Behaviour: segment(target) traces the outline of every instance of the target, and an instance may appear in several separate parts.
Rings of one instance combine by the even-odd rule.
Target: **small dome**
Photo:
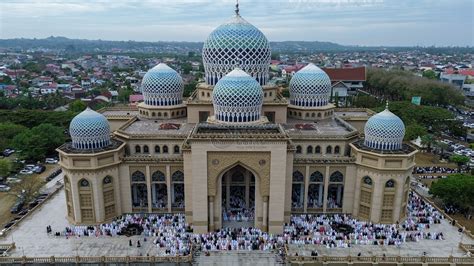
[[[100,149],[105,147],[110,144],[110,129],[109,124],[105,116],[89,108],[85,108],[87,109],[75,116],[72,120],[70,124],[69,130],[72,140],[72,144],[74,148],[79,149]]]
[[[304,107],[314,107],[327,105],[329,101],[331,89],[331,81],[328,75],[323,70],[311,63],[306,66],[294,74],[290,81],[289,87],[290,95],[290,103],[297,106]]]
[[[183,80],[177,72],[164,63],[160,63],[148,71],[143,78],[141,86],[145,104],[155,106],[169,106],[181,104],[184,87]]]
[[[258,121],[260,118],[263,100],[263,91],[259,83],[252,77],[239,68],[236,68],[217,82],[214,88],[212,98],[216,120],[226,122],[249,122]]]
[[[245,20],[237,13],[231,20],[215,29],[208,37],[204,44],[202,52],[206,83],[210,85],[215,85],[217,81],[238,66],[244,71],[256,79],[261,85],[265,85],[270,77],[268,73],[271,56],[269,43],[267,39],[260,30]]]
[[[368,119],[365,126],[365,136],[364,145],[368,147],[373,149],[384,150],[396,150],[401,149],[403,140],[405,133],[405,127],[403,121],[397,116],[391,112],[387,108],[385,110],[375,115]]]

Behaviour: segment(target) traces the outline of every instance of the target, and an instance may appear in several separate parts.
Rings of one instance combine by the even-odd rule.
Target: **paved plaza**
[[[130,237],[123,236],[109,237],[105,236],[97,237],[69,237],[49,235],[46,232],[46,226],[51,225],[53,232],[61,231],[69,225],[65,217],[66,200],[64,190],[62,189],[4,237],[0,239],[0,243],[8,243],[15,242],[16,248],[10,252],[10,256],[100,256],[104,255],[113,256],[159,255],[158,249],[152,244],[152,238],[145,242],[143,237],[134,236]],[[450,225],[446,219],[439,224],[433,224],[429,232],[442,232],[447,240],[422,240],[418,242],[409,242],[402,244],[401,249],[394,246],[357,245],[350,248],[328,248],[324,246],[304,245],[290,245],[290,250],[293,255],[297,251],[299,255],[310,255],[311,250],[317,250],[319,255],[345,256],[349,254],[355,256],[361,251],[362,256],[381,255],[421,256],[425,251],[428,256],[465,256],[464,252],[458,248],[459,242],[474,244],[473,240],[457,231],[457,227]],[[223,254],[219,252],[211,252],[210,256],[202,255],[196,259],[196,263],[209,264],[229,262],[225,265],[239,265],[252,263],[253,257],[258,258],[262,264],[274,264],[277,259],[275,253],[269,252],[234,252]],[[136,244],[139,239],[142,245],[139,249]],[[129,240],[132,240],[133,246],[129,247]]]

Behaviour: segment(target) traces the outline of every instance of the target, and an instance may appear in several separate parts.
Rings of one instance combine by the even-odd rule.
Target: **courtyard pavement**
[[[152,243],[153,238],[145,242],[143,237],[134,236],[130,237],[123,236],[111,237],[74,237],[68,238],[61,236],[57,237],[46,233],[46,226],[51,225],[53,232],[64,230],[68,223],[65,217],[66,203],[64,189],[60,191],[46,202],[5,236],[0,238],[0,243],[15,243],[17,247],[10,252],[11,256],[104,256],[116,256],[159,255],[159,251]],[[474,240],[465,235],[458,232],[456,227],[449,224],[447,220],[443,220],[441,224],[432,225],[430,232],[442,232],[447,240],[422,240],[418,242],[403,243],[401,248],[390,246],[358,245],[351,248],[337,248],[329,249],[323,246],[304,245],[300,246],[291,245],[290,250],[293,255],[297,251],[299,255],[310,254],[311,250],[317,250],[320,255],[346,256],[350,254],[354,256],[361,252],[362,256],[381,255],[421,256],[425,252],[430,256],[465,256],[464,252],[458,247],[459,242],[474,244]],[[218,264],[223,262],[227,265],[257,264],[256,259],[263,264],[274,264],[277,260],[273,252],[225,252],[225,254],[218,252],[213,252],[208,257],[203,254],[195,261],[201,264]],[[143,245],[139,248],[135,247],[138,239]],[[129,240],[133,241],[133,246],[129,247]]]

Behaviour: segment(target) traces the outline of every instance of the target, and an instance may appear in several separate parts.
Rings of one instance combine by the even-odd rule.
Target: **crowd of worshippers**
[[[434,224],[438,224],[444,219],[443,215],[417,195],[411,191],[407,208],[408,214],[407,219],[401,223],[391,224],[376,224],[355,219],[348,215],[339,215],[311,214],[293,215],[289,224],[285,224],[283,233],[278,235],[269,234],[256,228],[224,228],[216,231],[203,234],[192,234],[192,228],[186,223],[184,214],[129,214],[121,216],[110,223],[93,226],[69,226],[60,232],[56,232],[56,236],[76,237],[127,236],[138,235],[146,242],[149,238],[157,248],[159,256],[171,256],[188,255],[191,251],[191,246],[196,245],[204,251],[227,250],[279,250],[284,244],[311,244],[322,245],[328,248],[339,247],[343,248],[358,244],[367,245],[400,245],[406,242],[419,241],[423,239],[440,240],[445,239],[443,233],[432,229]],[[47,232],[52,233],[52,228],[48,225]]]
[[[429,166],[425,167],[417,166],[413,168],[413,174],[417,174],[421,175],[422,174],[444,174],[457,173],[458,170],[453,168],[437,166]]]
[[[229,207],[227,209],[225,199],[222,205],[223,212],[222,217],[224,221],[254,221],[254,216],[255,210],[253,207],[254,203],[249,203],[250,208],[247,208],[247,205],[245,199],[243,199],[243,196],[232,194],[229,198]]]

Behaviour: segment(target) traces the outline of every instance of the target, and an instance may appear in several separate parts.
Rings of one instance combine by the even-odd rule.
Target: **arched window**
[[[371,215],[372,200],[373,188],[373,180],[369,176],[365,176],[361,179],[362,183],[360,191],[359,213],[360,218],[365,220],[369,220]]]
[[[320,154],[321,152],[321,147],[320,146],[316,146],[315,151],[316,154]]]
[[[165,174],[163,172],[159,171],[155,171],[152,175],[152,181],[155,182],[165,182],[166,180]]]
[[[158,170],[159,171],[155,171],[152,175],[152,183],[151,187],[152,195],[152,208],[157,211],[167,211],[168,203],[168,194],[165,174],[162,172]]]
[[[364,184],[370,186],[372,186],[373,182],[371,178],[369,176],[365,176],[363,179]]]
[[[135,148],[135,153],[141,153],[141,147],[138,145],[136,145]]]
[[[146,180],[146,178],[144,174],[140,171],[135,171],[132,175],[132,182],[145,182]]]
[[[334,151],[335,154],[339,154],[340,152],[340,147],[339,146],[335,146]]]
[[[313,147],[312,146],[308,146],[307,149],[307,154],[312,154],[313,152]]]
[[[341,172],[337,171],[333,173],[332,173],[330,177],[330,182],[343,182],[344,180],[343,174]]]
[[[332,147],[331,146],[327,146],[326,148],[326,152],[327,154],[331,154],[332,152]]]
[[[175,145],[174,148],[174,152],[175,154],[179,154],[180,153],[180,149],[178,145]]]
[[[315,171],[310,175],[309,180],[308,191],[307,208],[310,209],[318,209],[312,211],[321,211],[321,208],[323,208],[324,188],[324,177],[322,173],[318,171]]]
[[[160,150],[160,146],[159,145],[155,145],[155,153],[160,153],[161,151]]]
[[[324,182],[324,177],[322,173],[318,171],[313,172],[310,176],[310,182]]]
[[[94,208],[92,191],[92,187],[90,182],[86,179],[82,179],[80,180],[79,181],[79,200],[80,210],[83,222],[95,222]]]
[[[132,207],[137,211],[146,210],[146,209],[148,205],[148,193],[145,174],[140,171],[136,171],[132,173],[131,178],[131,185],[132,203]]]
[[[185,201],[184,182],[184,176],[183,172],[179,171],[177,171],[172,174],[171,181],[172,197],[172,201],[171,203],[173,208],[177,208],[180,209],[184,208]]]
[[[108,219],[112,218],[116,216],[115,205],[115,201],[114,188],[112,183],[112,179],[114,179],[110,176],[106,176],[103,180],[103,192],[104,210],[106,219]]]
[[[344,185],[344,177],[342,173],[338,171],[335,171],[335,172],[331,174],[329,178],[329,182],[327,200],[327,208],[332,209],[341,209],[343,205]]]
[[[311,115],[311,117],[315,118],[313,117],[315,117],[315,113],[313,112]]]
[[[149,149],[147,145],[144,145],[143,149],[144,153],[149,153]]]
[[[385,185],[386,188],[394,188],[395,186],[395,181],[392,179],[391,179],[387,181]]]
[[[299,210],[303,208],[304,192],[304,175],[299,171],[294,171],[292,177],[292,209]]]
[[[301,154],[302,152],[302,148],[299,144],[296,148],[296,152],[297,154]]]
[[[85,179],[82,179],[79,181],[80,187],[89,187],[90,185],[89,181]]]
[[[165,145],[163,147],[163,153],[168,153],[168,147],[169,146]]]
[[[113,183],[112,182],[112,178],[110,176],[106,176],[105,178],[104,176],[103,183],[105,185]]]

